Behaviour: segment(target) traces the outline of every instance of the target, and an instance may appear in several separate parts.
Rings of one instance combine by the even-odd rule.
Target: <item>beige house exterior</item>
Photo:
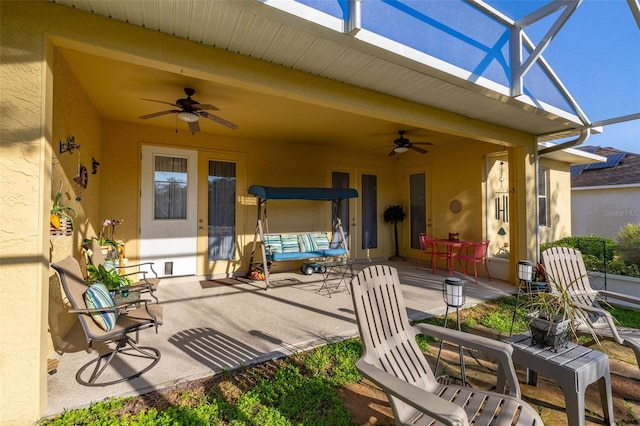
[[[509,245],[511,272],[518,259],[536,259],[538,243],[571,235],[569,164],[581,159],[575,155],[568,161],[551,158],[538,159],[536,135],[512,126],[485,121],[225,50],[45,1],[0,2],[1,29],[0,100],[0,203],[3,221],[0,237],[0,422],[4,425],[34,424],[41,416],[47,405],[47,358],[75,320],[60,303],[60,288],[50,263],[71,255],[82,261],[82,240],[97,235],[105,218],[122,219],[117,238],[125,241],[126,255],[132,262],[140,258],[141,156],[144,146],[185,150],[198,154],[199,201],[206,199],[207,161],[212,160],[234,162],[237,174],[236,259],[212,262],[206,259],[206,233],[198,232],[197,276],[227,276],[246,272],[248,248],[254,237],[257,201],[246,193],[249,185],[328,187],[333,172],[348,173],[351,186],[359,190],[363,175],[377,176],[377,247],[366,250],[361,247],[359,198],[351,201],[352,221],[350,225],[353,260],[386,258],[393,254],[393,229],[381,219],[385,206],[398,203],[410,211],[409,180],[414,174],[426,176],[427,232],[443,237],[455,230],[466,240],[497,239],[492,207],[496,189],[489,181],[496,156],[506,161],[504,183],[508,197],[509,231],[499,245]],[[198,86],[195,98],[220,106],[219,115],[239,124],[237,132],[212,123],[201,123],[202,131],[193,135],[176,119],[139,120],[142,111],[122,120],[132,101],[112,97],[115,90],[127,90],[146,113],[162,109],[162,105],[139,100],[145,98],[173,101],[187,85]],[[331,206],[300,203],[273,206],[270,214],[271,228],[277,231],[330,230]],[[72,236],[49,236],[49,210],[57,191],[63,194],[62,203],[79,211]],[[536,217],[538,201],[536,183],[539,166],[548,169],[550,224],[539,232]],[[409,129],[410,139],[434,141],[426,156],[413,152],[390,156],[391,143],[401,129]],[[416,259],[419,251],[410,245],[410,228],[403,223],[399,242],[403,256]],[[577,126],[575,122],[553,113],[544,119],[559,131]],[[72,138],[81,147],[73,152],[60,152],[60,143]],[[81,165],[89,168],[86,189],[75,182]],[[198,218],[206,217],[206,203],[198,203]],[[463,208],[456,213],[448,206],[457,199]],[[95,175],[91,171],[92,158],[100,162]],[[279,268],[297,268],[294,263]]]

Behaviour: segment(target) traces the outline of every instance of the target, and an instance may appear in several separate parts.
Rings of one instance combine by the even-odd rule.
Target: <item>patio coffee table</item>
[[[513,348],[513,362],[527,367],[527,383],[536,387],[538,372],[555,381],[559,384],[564,392],[568,424],[581,426],[585,425],[585,391],[588,385],[597,381],[599,388],[604,417],[610,425],[615,425],[614,421],[609,364],[608,356],[601,352],[569,342],[566,347],[555,350],[541,345],[533,345],[529,332],[506,338],[505,342],[511,344]]]

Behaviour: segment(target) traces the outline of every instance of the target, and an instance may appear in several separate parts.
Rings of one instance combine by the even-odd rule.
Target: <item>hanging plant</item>
[[[58,192],[54,198],[54,202],[50,211],[50,222],[51,226],[50,235],[71,235],[74,226],[74,222],[73,218],[77,216],[76,210],[69,206],[61,206],[60,203],[62,196],[62,192]]]

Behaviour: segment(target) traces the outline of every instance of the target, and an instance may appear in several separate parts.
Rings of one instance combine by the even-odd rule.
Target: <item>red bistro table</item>
[[[437,265],[439,258],[444,257],[447,259],[447,268],[449,271],[449,276],[453,276],[453,259],[460,253],[460,249],[466,244],[470,244],[470,242],[456,240],[442,239],[435,239],[433,240],[429,240],[433,246],[433,265],[432,274],[436,274]]]

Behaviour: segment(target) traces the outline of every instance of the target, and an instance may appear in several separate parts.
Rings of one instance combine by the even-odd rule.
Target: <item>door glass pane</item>
[[[363,175],[362,180],[362,249],[377,248],[377,176],[371,175]]]
[[[187,219],[187,189],[188,185],[187,170],[187,159],[184,158],[155,155],[154,174],[154,219],[162,220],[165,219]]]
[[[339,213],[334,202],[332,206],[332,224],[336,224],[336,219],[339,215],[342,223],[347,245],[348,247],[349,237],[349,224],[350,219],[349,204],[348,200],[342,200],[339,204]],[[343,188],[341,189],[349,188],[349,173],[341,172],[332,172],[332,187],[335,188]],[[340,235],[334,233],[333,241],[336,242],[340,241]]]
[[[410,175],[410,234],[411,248],[416,249],[420,249],[419,238],[419,233],[426,233],[426,175],[422,172],[421,174]]]
[[[236,164],[231,162],[209,161],[208,180],[208,261],[225,260],[233,260],[235,256],[235,235],[236,213]]]

